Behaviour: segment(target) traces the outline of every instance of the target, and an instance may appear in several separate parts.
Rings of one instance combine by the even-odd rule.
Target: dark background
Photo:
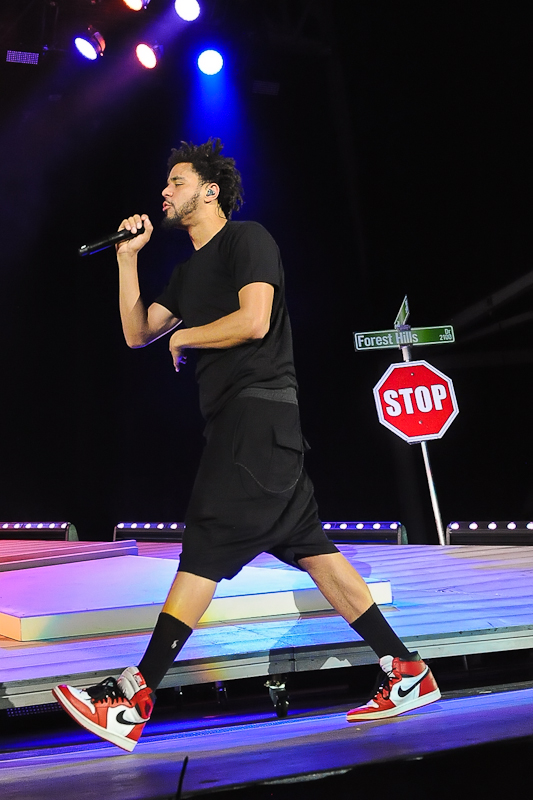
[[[405,294],[409,297],[412,326],[456,324],[456,344],[412,349],[453,379],[461,412],[442,440],[428,443],[444,524],[455,519],[525,519],[533,515],[530,424],[532,312],[527,283],[505,303],[489,300],[470,319],[461,312],[531,272],[531,88],[530,31],[527,4],[462,0],[458,2],[208,2],[198,22],[180,26],[167,0],[153,0],[143,16],[126,11],[118,0],[5,1],[0,12],[1,282],[1,445],[0,520],[69,519],[84,538],[109,538],[118,520],[182,520],[203,439],[191,362],[178,376],[173,371],[166,337],[145,350],[129,351],[122,338],[117,305],[117,275],[112,250],[80,260],[76,248],[115,229],[124,215],[146,212],[158,224],[168,151],[180,141],[220,135],[243,173],[246,202],[237,219],[259,219],[277,239],[284,258],[305,434],[313,446],[308,461],[323,519],[400,519],[412,542],[437,542],[419,445],[408,445],[378,423],[371,389],[399,352],[354,353],[351,332],[390,328]],[[147,303],[155,298],[188,247],[187,238],[157,230],[141,258],[141,279]],[[196,75],[194,55],[203,43],[219,45],[226,53],[224,103],[205,95]],[[106,31],[106,54],[97,64],[81,63],[69,43],[76,27],[93,21]],[[152,73],[136,67],[130,55],[136,26],[154,29],[165,46],[163,61]],[[4,63],[6,49],[42,50],[39,66]],[[256,81],[273,83],[275,94],[265,94]]]

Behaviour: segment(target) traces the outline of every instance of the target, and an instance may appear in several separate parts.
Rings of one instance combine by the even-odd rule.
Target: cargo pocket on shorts
[[[258,406],[253,410],[249,407],[244,409],[235,429],[233,448],[233,461],[241,470],[241,479],[246,492],[253,497],[263,493],[273,494],[281,494],[292,491],[302,473],[304,448],[299,423],[298,407],[290,404],[258,401]]]

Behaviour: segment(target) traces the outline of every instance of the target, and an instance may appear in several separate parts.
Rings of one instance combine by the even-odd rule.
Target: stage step
[[[90,542],[68,541],[63,542],[43,540],[0,540],[0,572],[32,568],[60,564],[138,554],[137,542],[133,540],[127,540],[115,542]]]
[[[178,567],[178,560],[135,556],[121,556],[111,558],[12,571],[2,574],[0,582],[0,635],[19,641],[33,641],[90,635],[145,630],[153,628]],[[214,599],[201,621],[204,625],[246,620],[273,619],[281,616],[332,611],[331,607],[317,589],[308,575],[295,569],[274,570],[260,567],[245,567],[232,581],[223,581],[218,585]],[[392,603],[390,581],[367,581],[375,602],[382,605]]]

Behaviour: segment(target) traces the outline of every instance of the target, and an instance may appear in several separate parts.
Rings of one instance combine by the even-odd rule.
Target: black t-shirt
[[[166,289],[156,300],[189,327],[202,326],[239,310],[238,292],[249,283],[260,282],[272,284],[275,290],[269,331],[263,339],[224,349],[197,349],[198,358],[196,374],[200,390],[200,407],[204,418],[208,419],[218,412],[226,402],[246,387],[255,386],[271,388],[296,387],[290,324],[285,302],[284,275],[279,250],[272,236],[259,223],[228,221],[216,235],[185,262],[176,267]]]

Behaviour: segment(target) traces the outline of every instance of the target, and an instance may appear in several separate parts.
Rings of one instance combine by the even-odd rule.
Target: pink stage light
[[[151,69],[155,68],[158,62],[160,53],[160,48],[156,45],[151,46],[145,43],[141,43],[136,48],[136,55],[141,65],[147,69]]]
[[[150,0],[123,0],[123,1],[127,7],[134,11],[140,11],[146,9],[150,2]]]

